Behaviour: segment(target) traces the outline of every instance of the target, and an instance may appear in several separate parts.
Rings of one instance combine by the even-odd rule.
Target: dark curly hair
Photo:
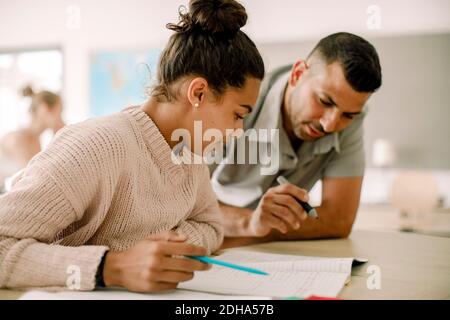
[[[189,4],[189,12],[184,12],[186,7],[180,7],[180,20],[178,24],[167,24],[167,28],[174,31],[161,55],[157,72],[157,85],[151,90],[151,95],[159,99],[171,100],[176,97],[170,85],[180,78],[187,75],[194,75],[203,77],[207,80],[209,85],[217,94],[221,94],[229,86],[240,88],[244,86],[246,77],[253,77],[262,80],[265,72],[263,60],[252,40],[240,29],[246,24],[247,16],[245,9],[241,4],[233,0],[191,0]]]

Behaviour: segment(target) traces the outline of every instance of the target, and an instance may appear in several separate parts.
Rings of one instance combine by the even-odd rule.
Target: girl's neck
[[[178,143],[178,141],[172,141],[171,137],[174,130],[184,127],[182,123],[183,116],[182,114],[183,106],[176,104],[168,102],[160,102],[152,97],[144,103],[141,108],[152,120],[156,125],[170,147],[172,150]]]

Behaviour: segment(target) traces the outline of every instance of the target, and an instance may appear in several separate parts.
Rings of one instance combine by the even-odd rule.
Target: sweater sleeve
[[[185,220],[181,221],[174,231],[184,234],[188,237],[188,241],[192,243],[206,248],[209,254],[217,250],[220,246],[223,240],[224,234],[222,221],[216,196],[212,189],[209,177],[209,172],[207,166],[202,166],[197,192],[197,196],[194,208]]]
[[[64,246],[53,243],[59,233],[72,223],[81,219],[87,207],[92,205],[92,200],[100,195],[107,198],[100,199],[106,201],[109,194],[104,179],[114,179],[114,173],[104,171],[101,166],[114,167],[113,152],[103,146],[108,143],[106,135],[88,131],[73,125],[61,130],[45,151],[35,156],[14,183],[11,191],[0,197],[0,288],[23,288],[28,287],[65,288],[84,290],[91,290],[95,288],[95,276],[100,262],[108,247],[83,245],[77,246]]]

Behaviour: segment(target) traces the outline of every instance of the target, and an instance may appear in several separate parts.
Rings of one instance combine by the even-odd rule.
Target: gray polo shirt
[[[281,105],[290,72],[291,66],[285,66],[274,71],[266,77],[261,86],[260,95],[252,113],[244,121],[244,131],[250,128],[257,129],[279,129],[279,139],[264,139],[258,137],[259,147],[263,143],[276,144],[265,147],[269,150],[275,150],[279,157],[278,168],[273,174],[261,174],[261,163],[251,164],[239,164],[226,159],[219,165],[211,165],[212,176],[211,181],[218,198],[223,203],[239,207],[256,208],[261,196],[271,187],[277,185],[276,179],[279,175],[283,175],[292,183],[302,188],[310,190],[318,180],[327,177],[342,177],[363,176],[365,164],[363,140],[363,120],[365,112],[355,117],[351,124],[339,133],[330,134],[313,141],[303,141],[298,151],[294,150],[282,124]],[[238,144],[235,140],[228,148],[235,151]]]

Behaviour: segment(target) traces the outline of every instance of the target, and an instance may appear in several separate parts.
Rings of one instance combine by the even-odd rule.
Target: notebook
[[[336,297],[351,277],[352,265],[367,262],[367,259],[343,258],[327,258],[271,254],[240,250],[233,250],[220,255],[215,258],[261,270],[270,274],[266,275],[258,275],[215,265],[207,272],[198,272],[192,280],[178,284],[180,289],[207,292],[217,294],[258,296],[281,297],[294,297],[305,298],[312,295],[330,297]]]
[[[336,297],[350,278],[352,265],[367,262],[367,259],[341,258],[324,258],[290,255],[270,254],[258,252],[241,250],[233,250],[214,257],[215,258],[259,269],[268,272],[269,276],[257,275],[215,265],[208,271],[196,272],[195,277],[187,282],[180,283],[177,290],[155,293],[133,293],[120,288],[107,288],[90,292],[68,291],[55,292],[33,291],[27,292],[19,298],[25,300],[58,299],[95,299],[122,300],[133,299],[157,300],[162,299],[166,300],[191,299],[197,300],[244,299],[244,300],[293,297],[304,298],[311,296]]]

